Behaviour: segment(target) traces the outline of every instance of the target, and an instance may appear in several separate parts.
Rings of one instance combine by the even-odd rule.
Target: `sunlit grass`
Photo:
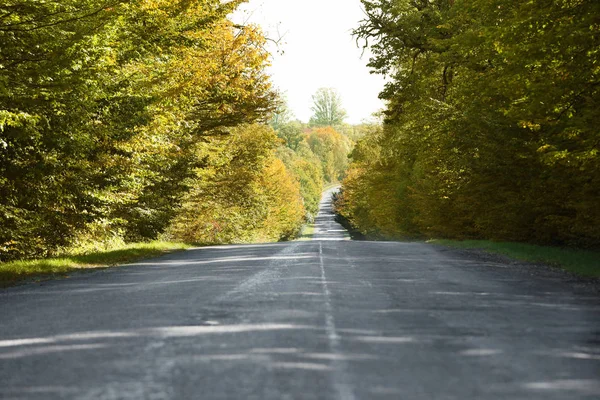
[[[7,286],[26,279],[46,278],[59,276],[63,276],[70,272],[87,269],[108,267],[159,256],[170,252],[187,249],[190,245],[179,243],[156,241],[154,242],[128,244],[107,250],[90,252],[85,254],[67,255],[55,258],[19,261],[0,263],[0,286]]]
[[[494,253],[501,254],[516,259],[531,262],[543,263],[562,268],[573,273],[584,276],[593,277],[600,277],[600,252],[561,248],[509,242],[496,242],[480,240],[468,240],[464,241],[444,240],[433,240],[429,242],[451,247],[469,249],[479,249]]]
[[[297,240],[303,241],[312,240],[313,236],[315,232],[315,228],[314,224],[310,223],[305,225],[300,235]]]

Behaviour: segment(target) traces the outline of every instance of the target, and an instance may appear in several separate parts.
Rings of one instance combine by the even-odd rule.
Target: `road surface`
[[[499,261],[487,261],[420,243],[350,241],[346,232],[333,219],[326,194],[314,240],[262,245],[236,245],[195,249],[124,267],[79,275],[69,279],[22,286],[0,291],[0,399],[258,399],[596,399],[600,397],[600,304],[597,291],[573,282],[557,273]]]

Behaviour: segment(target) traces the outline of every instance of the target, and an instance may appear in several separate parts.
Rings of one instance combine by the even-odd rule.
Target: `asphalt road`
[[[196,249],[129,266],[76,276],[65,280],[26,285],[0,291],[0,399],[475,399],[596,399],[600,397],[600,305],[598,292],[552,271],[505,262],[485,260],[420,243],[354,242],[333,219],[326,200],[318,219],[315,240],[276,244],[229,246]]]

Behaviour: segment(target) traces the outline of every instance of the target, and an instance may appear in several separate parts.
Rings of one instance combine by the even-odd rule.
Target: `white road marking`
[[[331,294],[329,290],[325,272],[323,254],[322,244],[320,241],[319,246],[319,260],[321,272],[321,281],[323,288],[326,314],[325,317],[325,323],[326,331],[330,347],[334,354],[340,354],[340,337],[337,332],[333,315],[333,310],[331,302]],[[341,359],[337,359],[332,361],[335,365],[334,372],[334,385],[339,399],[344,400],[354,400],[355,398],[351,387],[348,383],[345,370],[345,362]]]

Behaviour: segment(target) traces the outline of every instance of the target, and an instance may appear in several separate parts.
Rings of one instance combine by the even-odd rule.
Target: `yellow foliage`
[[[251,125],[233,129],[231,137],[224,139],[220,146],[221,151],[212,155],[211,167],[199,170],[199,175],[179,214],[169,228],[169,234],[175,239],[204,244],[214,244],[276,241],[291,238],[300,230],[305,214],[298,182],[286,169],[283,163],[274,156],[273,148],[278,141],[271,128],[261,125]]]
[[[286,169],[282,161],[276,158],[271,158],[270,162],[265,169],[260,180],[260,185],[267,200],[268,208],[267,216],[261,228],[261,232],[265,240],[269,241],[290,238],[297,234],[303,220],[305,213],[300,192],[300,185]]]
[[[338,132],[333,127],[325,127],[321,128],[316,128],[311,130],[305,134],[305,138],[312,151],[321,161],[323,168],[323,175],[326,182],[338,182],[343,178],[348,165],[348,156],[353,144],[351,140],[347,137]]]

